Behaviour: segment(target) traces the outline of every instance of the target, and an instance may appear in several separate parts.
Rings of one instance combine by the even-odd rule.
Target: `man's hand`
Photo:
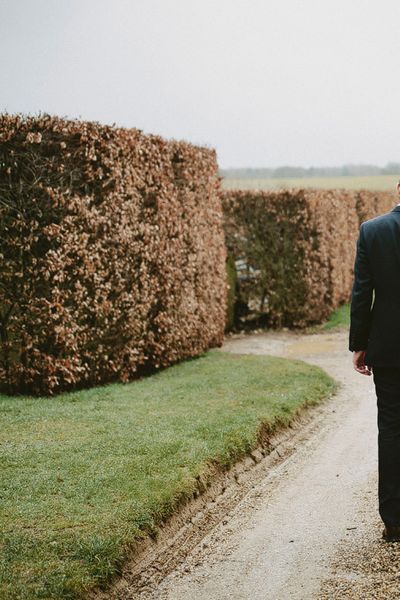
[[[371,367],[366,365],[365,362],[365,357],[366,351],[364,350],[360,350],[362,351],[354,351],[353,354],[353,366],[356,371],[361,374],[366,375],[371,375],[372,371]]]

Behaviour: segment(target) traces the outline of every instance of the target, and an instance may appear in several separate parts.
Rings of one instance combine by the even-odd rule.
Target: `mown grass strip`
[[[350,324],[350,304],[345,304],[341,306],[331,314],[327,322],[322,325],[322,329],[327,330],[348,328]]]
[[[192,495],[197,486],[196,475],[207,473],[207,461],[217,461],[224,468],[255,446],[260,425],[265,422],[271,429],[288,423],[301,407],[319,402],[333,391],[334,381],[320,369],[301,362],[262,356],[241,356],[213,350],[197,359],[178,364],[151,377],[127,384],[116,384],[48,398],[16,397],[0,396],[1,442],[0,467],[0,597],[10,599],[81,598],[89,588],[109,582],[123,562],[129,544],[147,532],[155,531],[159,522],[173,511],[183,499]]]

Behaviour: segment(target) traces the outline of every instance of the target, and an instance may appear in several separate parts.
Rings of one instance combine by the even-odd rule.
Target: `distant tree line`
[[[400,175],[400,163],[390,162],[386,166],[380,167],[375,165],[355,164],[347,164],[336,167],[311,167],[283,166],[275,168],[240,168],[220,169],[220,175],[225,178],[240,179],[299,178],[323,177],[354,176],[393,175]]]

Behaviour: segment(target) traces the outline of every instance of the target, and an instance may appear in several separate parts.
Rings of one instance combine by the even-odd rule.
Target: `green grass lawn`
[[[150,377],[127,384],[116,384],[49,398],[15,397],[0,396],[0,467],[0,598],[27,600],[54,598],[81,598],[87,590],[110,580],[122,563],[130,544],[146,532],[156,532],[158,524],[197,488],[196,476],[201,474],[207,479],[207,461],[217,461],[224,468],[257,444],[257,433],[262,422],[269,424],[272,430],[279,425],[287,424],[302,406],[319,402],[335,389],[334,381],[320,369],[301,362],[262,356],[241,356],[213,350],[199,358],[181,363]]]
[[[322,329],[326,330],[337,329],[349,328],[350,322],[350,304],[344,304],[332,313],[329,318],[327,322],[322,325]]]
[[[350,325],[350,310],[351,306],[350,303],[346,303],[331,313],[327,321],[320,324],[307,327],[305,331],[310,334],[316,333],[320,333],[326,331],[337,331],[349,329]]]
[[[224,178],[222,183],[223,189],[258,189],[273,190],[295,188],[341,189],[364,189],[376,191],[383,190],[395,191],[398,180],[398,176],[394,175],[378,175],[376,176],[356,176],[324,177],[298,178],[287,178],[283,179],[273,178],[256,179],[244,178],[239,179],[229,178]]]

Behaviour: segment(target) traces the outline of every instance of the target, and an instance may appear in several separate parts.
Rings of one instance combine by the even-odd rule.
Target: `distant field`
[[[259,189],[270,190],[294,188],[303,188],[336,189],[357,189],[380,190],[395,190],[397,182],[400,176],[394,175],[361,176],[355,177],[351,176],[310,178],[297,178],[277,179],[273,178],[267,179],[251,179],[245,178],[239,179],[223,178],[223,188],[228,189]]]

